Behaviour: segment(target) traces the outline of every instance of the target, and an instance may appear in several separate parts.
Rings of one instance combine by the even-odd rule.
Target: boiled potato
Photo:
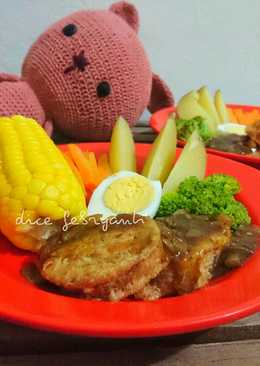
[[[199,103],[199,93],[195,91],[192,91],[182,97],[177,105],[177,113],[179,117],[179,118],[188,120],[198,116],[201,116],[205,120],[212,135],[216,135],[217,131],[217,124],[215,120],[213,118]]]
[[[163,186],[163,193],[172,192],[176,191],[180,183],[185,179],[190,176],[195,176],[200,179],[203,179],[205,175],[207,156],[205,147],[197,131],[195,130],[190,137],[187,142],[180,156]]]
[[[206,110],[208,114],[212,117],[216,124],[218,124],[220,123],[220,119],[218,114],[212,97],[207,87],[205,85],[198,90],[199,96],[199,104]]]
[[[111,169],[113,173],[123,170],[132,171],[136,171],[136,167],[135,146],[133,136],[130,128],[128,124],[124,118],[120,117],[117,120],[115,125],[113,129],[110,146],[109,153],[109,161]]]
[[[176,140],[177,138],[175,118],[172,114],[168,120],[166,124],[159,134],[155,140],[153,144],[150,152],[143,168],[142,174],[148,178],[154,180],[159,180],[163,183],[166,179],[172,167],[172,165],[175,159],[176,147]]]
[[[223,96],[220,90],[217,90],[215,94],[215,105],[221,122],[224,123],[229,122],[230,119],[229,116],[228,110],[224,102]]]

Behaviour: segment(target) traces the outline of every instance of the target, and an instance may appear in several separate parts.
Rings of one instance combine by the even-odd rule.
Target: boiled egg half
[[[94,191],[89,202],[88,209],[88,215],[101,214],[104,218],[120,214],[131,214],[133,213],[145,216],[154,217],[158,209],[162,193],[162,189],[160,181],[154,181],[136,173],[128,171],[121,171],[103,180],[98,187]]]
[[[220,133],[227,134],[245,135],[247,135],[246,131],[246,127],[247,126],[236,123],[223,123],[218,125],[218,129]]]

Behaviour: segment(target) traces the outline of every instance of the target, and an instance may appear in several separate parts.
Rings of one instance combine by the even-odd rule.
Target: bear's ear
[[[18,82],[20,79],[20,77],[14,74],[2,73],[0,73],[0,82],[6,82],[4,81],[13,82]]]
[[[139,26],[139,17],[138,12],[134,5],[124,1],[120,1],[120,2],[115,3],[110,6],[109,10],[116,14],[125,20],[129,25],[131,27],[136,31],[134,32],[138,32]]]
[[[154,74],[153,73],[152,82],[152,86],[149,104],[148,106],[148,110],[152,113],[153,113],[160,109],[172,106],[174,106],[174,99],[173,95],[171,91],[167,85],[158,75]]]

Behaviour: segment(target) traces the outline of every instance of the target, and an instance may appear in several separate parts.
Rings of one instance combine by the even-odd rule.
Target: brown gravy
[[[184,212],[173,216],[175,216],[174,220],[169,217],[165,219],[170,221],[171,231],[169,235],[174,235],[174,246],[176,251],[176,255],[181,255],[192,247],[204,237],[219,231],[220,222],[213,220],[206,216],[200,216],[190,215]],[[260,244],[260,228],[254,225],[242,225],[236,232],[232,234],[231,242],[229,246],[224,249],[220,257],[214,272],[214,277],[217,277],[232,269],[242,266],[249,257],[255,253]],[[61,288],[49,282],[42,277],[35,263],[31,262],[25,265],[21,271],[22,276],[31,283],[42,290],[60,295],[79,298],[86,298],[82,293],[69,291]],[[176,230],[172,229],[174,224],[176,226]]]
[[[257,249],[260,245],[260,228],[254,225],[242,225],[232,236],[230,245],[224,249],[220,257],[220,263],[218,264],[225,266],[226,268],[231,269],[242,266],[245,261],[252,255],[254,254]]]
[[[206,238],[208,238],[215,234],[223,235],[226,227],[230,229],[231,222],[228,217],[224,216],[219,217],[219,219],[212,219],[205,215],[198,215],[190,214],[183,210],[179,210],[171,216],[158,218],[156,220],[160,227],[164,244],[176,255],[188,254],[192,248],[203,241]]]
[[[252,146],[252,142],[249,136],[242,136],[234,134],[226,134],[228,135],[224,135],[218,136],[212,139],[207,143],[207,147],[227,152],[240,154],[245,155],[250,155],[259,156],[260,158],[260,152],[259,147]]]

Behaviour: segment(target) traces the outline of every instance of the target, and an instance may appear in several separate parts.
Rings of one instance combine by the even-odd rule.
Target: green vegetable
[[[199,134],[203,140],[205,142],[206,142],[213,137],[206,123],[202,117],[200,116],[194,118],[189,120],[181,119],[177,119],[176,121],[177,133],[178,138],[182,140],[188,140],[188,139],[194,130],[197,129]]]
[[[162,197],[157,215],[158,216],[167,216],[172,214],[179,209],[184,209],[191,213],[201,215],[203,214],[215,217],[220,214],[225,214],[232,219],[232,229],[236,230],[241,224],[249,224],[251,220],[245,206],[234,198],[234,195],[240,191],[240,185],[234,177],[222,174],[214,174],[201,181],[195,177],[188,177],[180,184],[178,190],[172,193],[167,193]]]

